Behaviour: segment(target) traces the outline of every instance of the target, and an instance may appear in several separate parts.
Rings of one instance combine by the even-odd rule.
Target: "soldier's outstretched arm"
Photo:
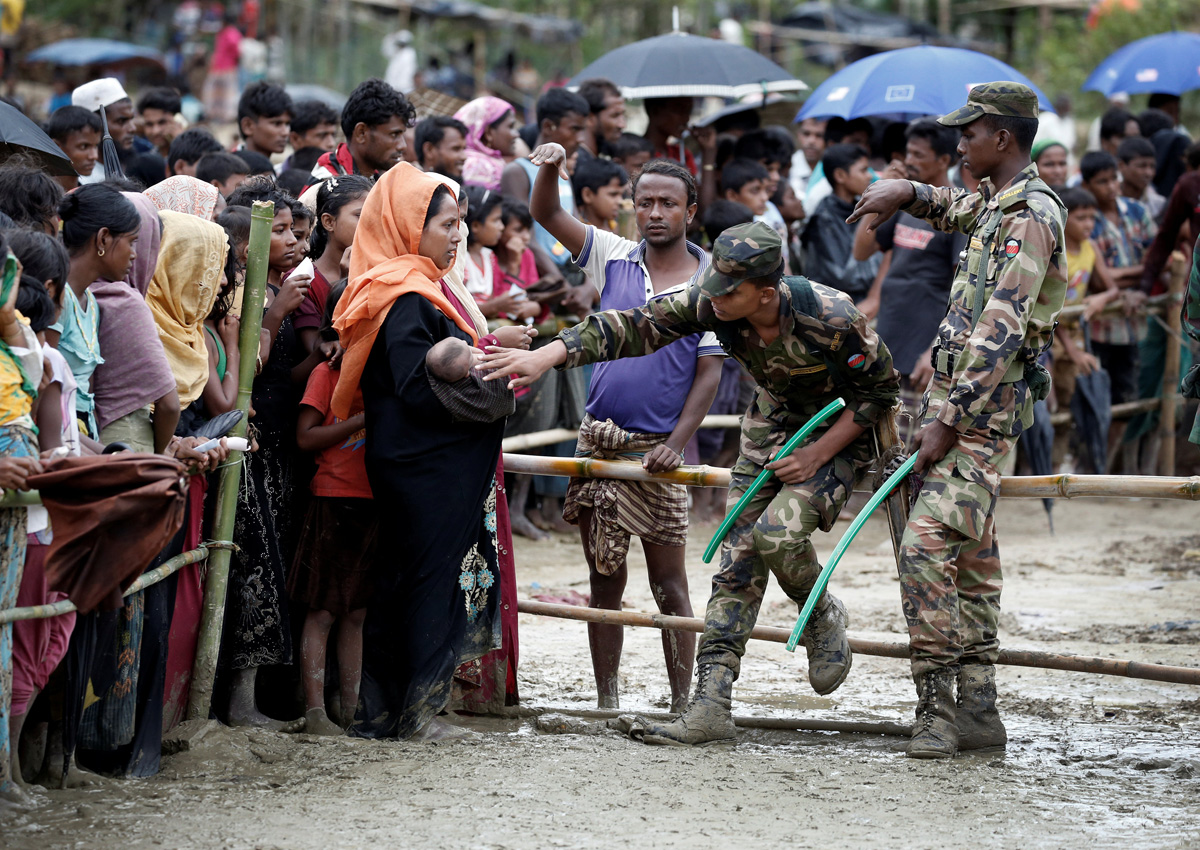
[[[994,290],[985,305],[979,322],[966,344],[955,370],[954,383],[944,404],[937,417],[939,421],[961,431],[980,415],[1020,349],[1026,334],[1029,319],[1046,277],[1051,274],[1065,280],[1065,258],[1061,252],[1056,253],[1058,230],[1047,216],[1030,208],[1014,214],[997,238],[1006,246],[1015,243],[1017,253],[1009,258],[1000,272]]]
[[[923,219],[940,231],[970,233],[975,227],[976,221],[985,208],[983,197],[978,193],[969,193],[962,189],[947,187],[937,187],[913,181],[908,181],[913,188],[914,198],[910,203],[903,207],[904,211],[917,218]]]
[[[868,216],[866,230],[872,232],[906,205],[912,202],[915,196],[914,184],[908,180],[884,179],[871,184],[859,199],[854,209],[845,221],[852,224]]]

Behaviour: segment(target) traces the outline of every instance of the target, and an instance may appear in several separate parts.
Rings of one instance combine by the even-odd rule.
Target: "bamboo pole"
[[[503,438],[502,446],[503,451],[522,451],[532,448],[542,447],[577,438],[578,430],[558,428]],[[698,427],[713,429],[740,429],[742,416],[738,415],[706,415]]]
[[[845,721],[818,719],[784,718],[735,715],[733,719],[734,724],[741,728],[771,730],[833,732],[853,734],[898,736],[907,738],[911,736],[911,726],[887,721]],[[546,715],[564,715],[589,720],[611,720],[634,712],[607,710],[547,707],[513,706],[499,711],[500,716],[513,717],[538,717]],[[675,716],[662,712],[636,712],[638,717],[665,722],[672,720]]]
[[[185,566],[204,560],[209,556],[209,549],[202,545],[196,549],[182,553],[172,558],[155,568],[139,576],[122,595],[126,597],[164,580]],[[77,611],[76,605],[67,599],[56,603],[0,610],[0,625],[16,621],[47,618]]]
[[[1182,477],[1074,475],[1050,475],[1046,476],[1012,476],[1002,479],[1000,496],[1008,498],[1152,498],[1200,501],[1200,476]],[[722,487],[729,485],[729,470],[705,466],[682,466],[667,473],[648,473],[636,462],[594,460],[586,458],[559,458],[506,454],[503,459],[506,471],[514,473],[675,483],[689,486]]]
[[[1001,649],[997,664],[1119,676],[1180,684],[1200,685],[1200,668],[1171,666],[1119,659],[1068,655],[1030,650],[1013,650]],[[518,612],[588,622],[702,633],[705,627],[701,619],[638,612],[588,608],[520,599],[518,603]],[[909,650],[905,644],[850,638],[849,643],[853,652],[863,655],[909,659]],[[786,643],[790,635],[788,628],[757,626],[751,631],[751,638],[776,643]]]
[[[1173,476],[1175,471],[1176,416],[1181,354],[1181,344],[1179,340],[1182,336],[1180,308],[1189,264],[1180,252],[1172,254],[1172,262],[1167,294],[1169,298],[1166,311],[1166,319],[1170,331],[1167,336],[1162,387],[1162,400],[1159,422],[1161,439],[1158,472],[1166,476]]]
[[[249,409],[258,359],[274,210],[274,203],[257,201],[253,204],[239,342],[240,362],[237,408],[245,415],[232,431],[232,436],[246,437],[248,430]],[[223,625],[231,550],[219,547],[211,557],[205,583],[203,609],[192,678],[188,710],[189,719],[208,719]],[[227,544],[232,539],[241,480],[242,452],[231,452],[229,460],[222,468],[218,487],[216,520],[213,530],[214,541]]]
[[[1156,411],[1161,408],[1164,399],[1158,398],[1151,398],[1112,405],[1111,412],[1113,420],[1128,419],[1140,413]],[[1069,409],[1051,414],[1051,423],[1056,426],[1073,422],[1073,414]],[[1181,397],[1177,394],[1172,394],[1177,402]]]

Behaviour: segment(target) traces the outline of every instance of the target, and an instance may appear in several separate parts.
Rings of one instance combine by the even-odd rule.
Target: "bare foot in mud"
[[[556,497],[545,497],[536,515],[530,517],[539,528],[548,531],[558,533],[575,533],[575,528],[562,517],[562,506],[560,500]]]
[[[474,736],[474,733],[469,730],[458,727],[437,718],[436,717],[414,734],[410,740],[417,741],[438,741],[459,739]]]
[[[276,720],[261,713],[255,707],[248,710],[238,710],[231,706],[228,720],[230,726],[258,728],[285,733],[294,733],[305,731],[306,719],[302,717],[292,721]]]
[[[542,541],[550,539],[551,535],[547,532],[540,529],[524,515],[520,514],[513,514],[510,519],[512,533],[536,541]]]
[[[37,801],[21,786],[12,783],[6,790],[0,791],[0,816],[12,812],[28,812],[37,807]]]
[[[304,730],[307,734],[330,736],[341,736],[345,734],[344,730],[330,719],[323,708],[319,707],[307,710],[305,717],[305,726]]]

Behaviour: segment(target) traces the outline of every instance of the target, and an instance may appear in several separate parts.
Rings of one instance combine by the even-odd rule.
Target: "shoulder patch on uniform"
[[[1009,258],[1016,257],[1019,253],[1021,248],[1021,244],[1020,240],[1013,238],[1008,238],[1004,244],[1004,253]]]
[[[863,368],[866,362],[866,356],[861,353],[857,353],[850,356],[847,361],[848,366],[853,369],[859,369]]]

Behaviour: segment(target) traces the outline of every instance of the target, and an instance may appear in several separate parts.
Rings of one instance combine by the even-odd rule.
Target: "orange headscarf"
[[[344,420],[351,415],[362,374],[378,333],[393,303],[403,294],[415,292],[427,299],[475,341],[479,339],[475,327],[461,316],[442,291],[439,280],[448,270],[418,253],[427,211],[434,193],[442,182],[407,163],[400,163],[387,171],[368,195],[353,242],[349,283],[335,310],[334,326],[346,351],[342,360],[338,382],[330,404],[334,414]]]

